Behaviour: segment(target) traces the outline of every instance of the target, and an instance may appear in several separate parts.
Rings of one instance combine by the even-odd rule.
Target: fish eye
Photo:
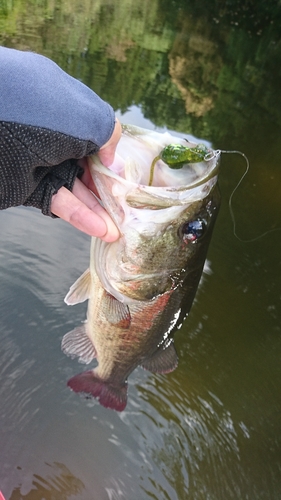
[[[185,241],[189,241],[194,242],[196,241],[203,236],[206,230],[207,224],[205,220],[203,219],[197,219],[197,220],[187,222],[187,223],[183,224],[180,231],[181,235]]]

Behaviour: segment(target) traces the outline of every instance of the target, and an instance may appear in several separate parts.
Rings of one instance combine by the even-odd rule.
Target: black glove
[[[95,153],[99,148],[92,143],[80,140],[60,133],[45,129],[31,126],[0,122],[1,179],[0,194],[0,208],[3,209],[12,206],[22,205],[31,206],[41,209],[44,215],[51,215],[50,208],[51,197],[63,186],[71,191],[76,176],[83,172],[74,158],[80,158]]]
[[[78,159],[96,153],[110,138],[114,129],[114,112],[110,105],[102,100],[90,89],[67,74],[53,62],[46,58],[37,54],[0,47],[0,209],[21,205],[33,206],[41,209],[45,215],[51,215],[50,206],[52,197],[63,185],[71,191],[76,177],[83,172],[77,163]]]

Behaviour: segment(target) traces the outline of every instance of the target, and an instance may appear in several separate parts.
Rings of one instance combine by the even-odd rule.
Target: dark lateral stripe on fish
[[[76,375],[69,380],[67,384],[74,392],[79,392],[91,395],[99,400],[99,403],[106,408],[113,409],[117,411],[122,411],[125,409],[127,402],[127,382],[117,385],[113,385],[98,378],[94,373],[94,371],[90,370]]]

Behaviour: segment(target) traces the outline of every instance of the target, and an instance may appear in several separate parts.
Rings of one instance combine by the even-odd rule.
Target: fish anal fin
[[[168,373],[176,369],[178,362],[178,358],[173,342],[168,347],[164,348],[161,347],[148,359],[140,365],[145,369],[155,373]]]
[[[127,402],[127,384],[126,382],[115,385],[101,379],[95,374],[94,370],[90,370],[76,375],[69,380],[67,384],[74,392],[88,394],[98,399],[100,404],[106,408],[113,409],[117,411],[122,411],[125,409]]]
[[[130,327],[131,321],[131,316],[130,311],[128,305],[125,304],[117,300],[117,299],[107,292],[104,292],[103,303],[103,312],[105,316],[106,320],[115,326],[120,328],[127,329]]]
[[[74,305],[78,303],[84,302],[85,300],[89,299],[90,295],[91,287],[91,280],[90,269],[88,268],[73,284],[70,288],[64,300],[67,305]]]
[[[62,351],[68,356],[72,358],[76,358],[77,357],[80,362],[87,364],[91,362],[96,356],[96,352],[95,348],[93,344],[87,335],[86,330],[86,323],[85,323],[64,335],[61,345]]]

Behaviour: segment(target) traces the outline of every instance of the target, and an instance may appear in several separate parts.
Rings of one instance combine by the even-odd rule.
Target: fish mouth
[[[209,149],[203,160],[195,163],[188,163],[179,170],[174,170],[161,160],[157,160],[153,185],[148,185],[153,161],[162,149],[173,142],[182,145],[188,144],[185,139],[175,137],[168,133],[159,133],[149,130],[129,125],[122,125],[122,135],[117,147],[114,163],[108,168],[101,163],[97,155],[89,157],[89,168],[98,191],[103,205],[113,219],[119,230],[122,234],[122,223],[127,216],[130,209],[142,209],[153,210],[155,218],[157,212],[174,207],[185,207],[189,204],[207,197],[217,181],[219,167],[220,151]],[[195,147],[197,145],[189,142],[188,147]],[[167,218],[167,210],[163,217]]]
[[[182,147],[192,152],[197,151],[199,145],[186,139],[173,136],[169,133],[158,133],[153,131],[130,125],[122,125],[122,134],[120,142],[117,147],[117,161],[109,168],[128,181],[152,188],[156,187],[166,188],[170,191],[191,189],[204,183],[215,175],[218,165],[218,161],[220,154],[220,150],[212,150],[203,144],[199,144],[203,150],[197,159],[187,159],[178,166],[175,165],[176,161],[169,162],[166,153],[166,158],[160,153],[173,145],[176,149]],[[155,161],[155,173],[151,179],[151,166]],[[125,156],[122,150],[122,143],[124,143],[125,151]],[[119,152],[123,159],[118,158]],[[148,190],[153,193],[154,189]]]
[[[218,168],[218,162],[220,155],[220,150],[213,150],[204,145],[204,153],[200,154],[201,160],[183,162],[180,167],[176,167],[168,163],[159,157],[159,153],[165,148],[172,145],[184,147],[190,151],[196,150],[199,144],[193,143],[186,139],[173,136],[169,133],[159,133],[146,129],[130,125],[122,125],[122,134],[116,150],[115,159],[109,170],[117,175],[131,184],[146,187],[149,193],[154,193],[156,188],[165,188],[170,192],[191,189],[203,184],[216,175]],[[91,157],[97,171],[102,168],[102,164],[96,154]],[[151,166],[155,160],[157,160],[153,182],[150,184]]]

